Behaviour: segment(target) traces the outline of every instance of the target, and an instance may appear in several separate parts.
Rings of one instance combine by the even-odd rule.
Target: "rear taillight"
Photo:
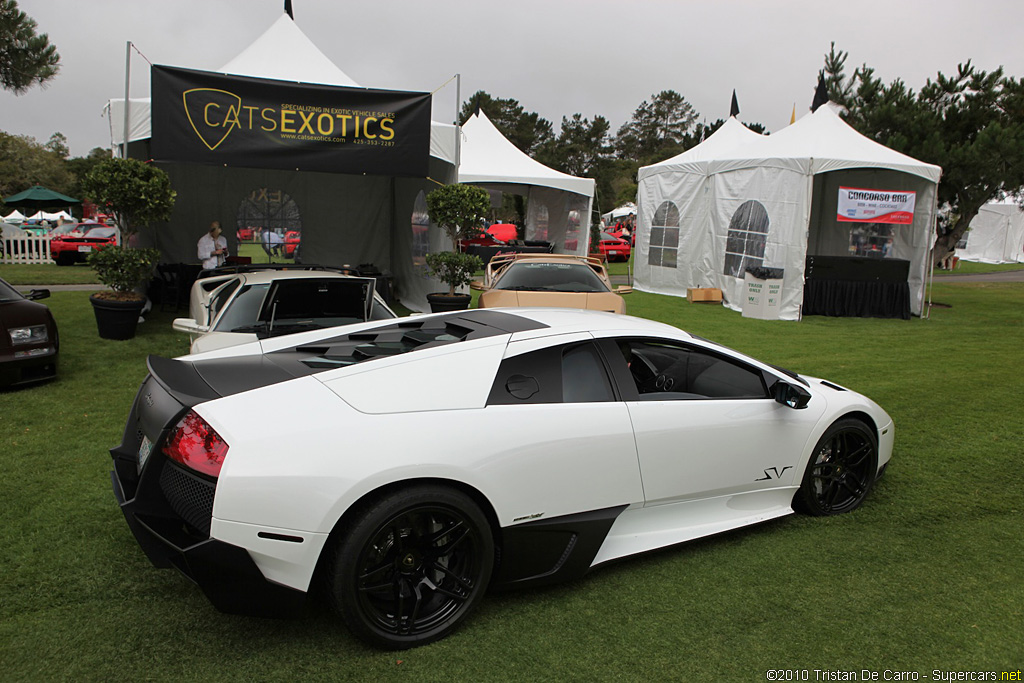
[[[229,446],[209,424],[193,411],[189,411],[176,425],[161,451],[173,460],[195,471],[215,477],[218,477]]]

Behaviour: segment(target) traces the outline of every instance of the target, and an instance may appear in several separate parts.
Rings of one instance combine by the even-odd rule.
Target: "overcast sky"
[[[1011,76],[1024,77],[1024,41],[1019,0],[898,0],[838,2],[823,0],[518,0],[497,3],[490,0],[293,0],[296,23],[311,40],[357,83],[369,87],[433,92],[457,72],[462,74],[462,98],[482,89],[496,97],[513,98],[558,126],[563,115],[606,116],[615,132],[643,100],[666,88],[680,92],[708,122],[727,117],[732,90],[737,90],[743,122],[760,122],[773,132],[788,124],[794,103],[799,116],[807,111],[830,40],[849,53],[847,71],[867,62],[886,83],[898,77],[916,90],[939,71],[950,75],[966,59],[987,71],[1002,65]],[[123,97],[126,42],[130,40],[145,57],[131,56],[132,96],[149,96],[148,62],[213,71],[228,62],[266,30],[283,12],[283,0],[19,0],[20,8],[35,19],[61,54],[61,72],[48,86],[17,96],[0,91],[0,129],[46,141],[56,130],[65,134],[75,157],[109,145],[109,126],[101,112],[107,99]],[[455,115],[455,83],[443,87],[434,98],[434,120],[450,122]]]

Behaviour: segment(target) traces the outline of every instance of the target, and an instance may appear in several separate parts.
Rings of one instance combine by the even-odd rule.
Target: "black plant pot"
[[[446,293],[433,293],[427,294],[427,300],[433,313],[462,310],[468,309],[472,298],[470,294],[460,294],[450,295]]]
[[[123,340],[130,339],[135,336],[138,319],[145,304],[145,298],[138,301],[123,301],[98,298],[91,294],[90,299],[96,319],[99,336],[104,339]]]

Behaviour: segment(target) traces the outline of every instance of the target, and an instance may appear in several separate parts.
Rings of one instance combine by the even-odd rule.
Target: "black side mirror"
[[[50,289],[33,289],[26,295],[25,295],[27,299],[35,301],[36,300],[47,298],[50,296]]]
[[[800,386],[780,380],[773,385],[772,389],[775,401],[794,409],[803,409],[808,405],[811,395],[807,390]]]

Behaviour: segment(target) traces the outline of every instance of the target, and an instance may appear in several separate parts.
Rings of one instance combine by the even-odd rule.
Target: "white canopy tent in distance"
[[[1024,263],[1024,212],[1011,198],[987,204],[980,209],[978,215],[971,221],[970,226],[957,248],[955,254],[960,260],[990,264],[1001,264]]]
[[[492,192],[492,204],[500,204],[500,193],[524,195],[527,199],[525,239],[551,242],[556,253],[587,255],[589,248],[591,210],[596,182],[592,179],[575,177],[550,168],[531,158],[506,139],[483,112],[479,111],[471,116],[462,127],[462,142],[458,178],[459,182],[479,186]]]
[[[631,215],[635,216],[637,212],[636,204],[632,202],[628,202],[602,215],[602,225],[606,227],[611,226],[618,221]]]
[[[833,267],[867,283],[857,292],[824,292],[829,297],[871,296],[883,299],[890,295],[869,280],[902,279],[890,290],[903,290],[902,317],[921,314],[936,210],[936,191],[941,169],[889,149],[857,133],[829,106],[823,106],[770,137],[755,134],[733,117],[703,143],[675,157],[640,169],[638,176],[638,232],[635,256],[636,289],[684,297],[688,288],[712,287],[722,289],[725,306],[740,311],[745,294],[744,279],[747,269],[770,269],[782,282],[777,318],[797,321],[805,311],[805,280],[809,280],[808,263],[817,257],[820,274]],[[886,208],[889,202],[911,202],[911,211],[896,211]],[[850,197],[862,199],[850,206]]]

